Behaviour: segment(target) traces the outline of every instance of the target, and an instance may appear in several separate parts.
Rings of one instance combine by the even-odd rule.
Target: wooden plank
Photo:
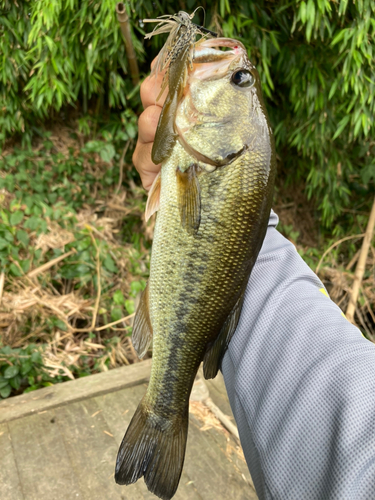
[[[209,391],[210,397],[214,403],[218,406],[223,413],[231,418],[231,421],[235,424],[234,418],[228,398],[224,380],[223,376],[221,372],[219,372],[215,379],[204,380],[207,386]]]
[[[24,500],[39,500],[44,499],[63,500],[79,498],[84,498],[78,486],[77,478],[72,470],[70,461],[66,452],[64,440],[55,429],[57,416],[55,410],[45,412],[8,423],[12,440],[15,459],[22,486]]]
[[[187,474],[191,477],[194,482],[195,486],[205,500],[215,500],[222,498],[228,500],[257,500],[256,493],[249,483],[250,476],[245,463],[239,464],[235,458],[234,454],[228,451],[228,446],[234,449],[236,445],[235,440],[226,433],[222,433],[212,428],[206,431],[200,431],[202,424],[191,414],[190,421],[189,435],[185,465]]]
[[[115,438],[119,446],[132,417],[146,389],[146,384],[135,387],[131,390],[123,390],[116,393],[109,394],[95,399],[103,411],[103,415]],[[184,467],[178,489],[172,500],[202,500],[203,498],[197,490],[194,484],[191,480]],[[139,489],[146,500],[155,500],[156,497],[148,491],[142,478],[134,485],[130,485],[126,487],[122,487],[124,492],[132,499],[134,493]]]
[[[1,498],[9,500],[24,500],[23,494],[13,451],[10,433],[7,424],[0,424],[0,484]]]
[[[0,423],[9,422],[16,419],[78,401],[111,392],[143,383],[149,379],[151,366],[151,360],[147,360],[143,362],[78,379],[58,384],[25,394],[7,399],[0,403]]]
[[[89,399],[60,408],[56,417],[61,434],[64,438],[66,449],[79,484],[80,490],[84,492],[84,498],[88,500],[101,500],[109,498],[113,500],[120,500],[124,498],[122,490],[115,482],[113,477],[118,446],[100,409],[94,399]],[[134,500],[143,500],[143,495],[134,495]],[[127,390],[131,392],[132,388]]]

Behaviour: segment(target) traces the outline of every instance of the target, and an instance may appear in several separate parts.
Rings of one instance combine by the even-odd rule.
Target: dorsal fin
[[[161,178],[161,173],[159,172],[154,180],[149,192],[145,212],[145,217],[146,223],[155,212],[159,210],[160,202]]]
[[[146,353],[152,338],[153,331],[149,314],[149,297],[148,282],[146,287],[142,293],[138,307],[135,316],[133,325],[132,336],[132,342],[135,349],[139,358],[142,358]]]
[[[215,378],[219,369],[221,361],[229,345],[229,343],[236,329],[242,308],[246,288],[241,294],[234,307],[224,324],[218,336],[213,343],[208,349],[205,354],[203,362],[203,366],[204,376],[206,379]]]
[[[196,171],[197,166],[193,165],[183,172],[178,168],[176,172],[177,182],[177,188],[178,204],[182,226],[184,227],[188,234],[192,235],[196,233],[200,224],[201,201],[200,196],[200,187]]]

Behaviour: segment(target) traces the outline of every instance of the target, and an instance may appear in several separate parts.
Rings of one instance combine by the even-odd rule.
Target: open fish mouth
[[[216,38],[214,39],[200,39],[191,49],[191,59],[193,62],[193,67],[189,69],[190,75],[194,75],[194,78],[202,79],[208,79],[212,80],[221,78],[234,66],[238,67],[241,66],[245,68],[252,69],[253,67],[248,58],[246,50],[243,44],[239,41],[228,38]]]

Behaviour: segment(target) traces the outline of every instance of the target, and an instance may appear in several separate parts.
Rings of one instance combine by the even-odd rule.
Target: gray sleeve
[[[346,320],[338,306],[329,298],[319,279],[304,262],[293,245],[276,230],[277,216],[272,212],[264,243],[250,278],[239,323],[221,365],[232,409],[236,419],[247,463],[260,499],[321,500],[375,500],[375,345],[363,337],[358,329]]]

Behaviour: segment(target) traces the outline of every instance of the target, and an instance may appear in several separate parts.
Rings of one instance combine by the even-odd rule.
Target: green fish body
[[[216,377],[222,358],[237,325],[248,280],[265,235],[271,206],[275,166],[274,142],[261,94],[259,77],[240,42],[228,39],[203,40],[196,46],[193,67],[188,64],[189,55],[187,49],[169,71],[169,92],[159,124],[153,151],[153,161],[162,161],[161,173],[153,185],[149,197],[149,213],[157,210],[149,281],[140,301],[133,328],[133,342],[139,355],[143,356],[152,338],[153,356],[151,376],[148,388],[130,424],[119,450],[115,479],[120,484],[130,484],[143,476],[149,489],[162,499],[169,500],[176,491],[182,470],[187,436],[189,397],[199,365],[203,360],[205,378]],[[230,48],[222,52],[221,47]]]

